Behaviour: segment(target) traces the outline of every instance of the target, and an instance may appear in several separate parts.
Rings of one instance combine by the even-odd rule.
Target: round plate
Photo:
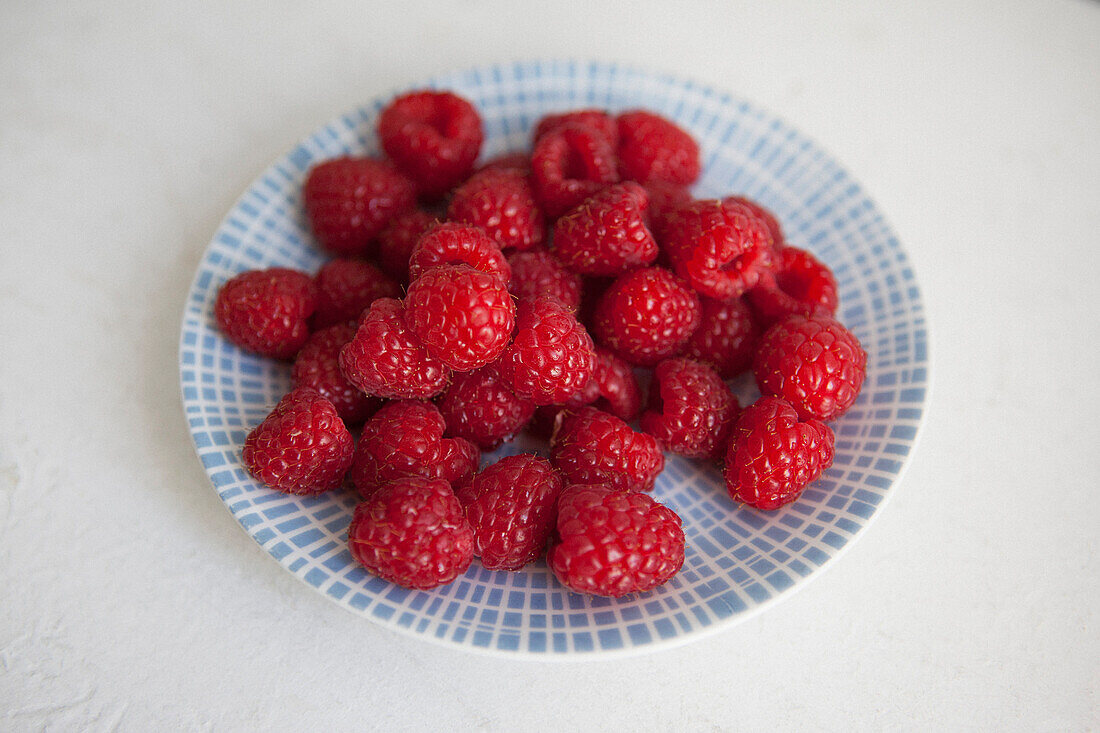
[[[348,490],[309,499],[280,494],[254,482],[240,463],[240,450],[249,429],[260,422],[289,387],[289,366],[244,353],[219,335],[212,312],[217,290],[228,278],[244,270],[280,266],[315,272],[325,259],[309,237],[298,194],[307,169],[321,160],[348,153],[379,154],[374,122],[388,95],[325,125],[260,175],[227,216],[204,253],[185,305],[180,346],[180,376],[184,408],[196,450],[221,499],[247,532],[286,569],[339,604],[393,630],[465,649],[556,658],[626,653],[694,639],[744,619],[809,581],[854,541],[885,504],[914,447],[924,411],[929,381],[927,334],[919,289],[905,254],[879,211],[845,170],[802,134],[752,104],[696,84],[606,63],[533,62],[482,68],[433,79],[422,86],[454,90],[477,105],[487,133],[482,157],[527,147],[532,126],[545,113],[583,107],[648,108],[671,118],[695,134],[703,152],[704,173],[694,190],[698,198],[744,193],[776,212],[791,244],[810,250],[831,267],[841,288],[839,318],[858,336],[868,353],[867,378],[857,404],[833,425],[837,437],[835,463],[797,502],[773,513],[737,506],[726,494],[720,472],[712,465],[670,457],[654,493],[683,517],[688,549],[682,572],[658,590],[617,600],[572,594],[559,584],[542,561],[519,572],[488,572],[477,561],[454,583],[428,592],[404,589],[370,575],[355,564],[346,548],[346,531],[356,499]],[[740,384],[742,405],[754,398],[751,385]],[[502,453],[531,447],[509,444]]]

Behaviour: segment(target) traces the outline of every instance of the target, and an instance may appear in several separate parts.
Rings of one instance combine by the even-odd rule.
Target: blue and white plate
[[[794,504],[770,514],[736,506],[727,496],[720,473],[713,467],[672,457],[657,482],[655,496],[681,514],[687,538],[687,557],[682,571],[666,585],[649,593],[616,600],[575,595],[559,585],[542,561],[520,572],[488,572],[476,560],[466,574],[447,586],[428,592],[403,589],[370,575],[355,564],[346,548],[346,531],[356,499],[341,490],[311,499],[287,496],[258,485],[241,465],[240,450],[247,434],[289,388],[289,367],[244,353],[218,333],[212,310],[218,288],[231,276],[247,269],[286,266],[314,272],[325,259],[310,239],[298,194],[307,170],[318,161],[348,153],[379,153],[374,131],[376,116],[391,96],[380,98],[323,126],[260,175],[230,212],[207,248],[187,298],[180,344],[180,376],[184,408],[196,450],[220,497],[245,530],[288,571],[344,607],[398,632],[470,650],[558,658],[635,652],[694,640],[744,619],[805,584],[852,544],[889,499],[918,438],[929,385],[928,338],[920,293],[909,260],[880,212],[848,173],[808,138],[749,102],[693,83],[606,63],[532,62],[481,68],[433,79],[422,86],[451,89],[477,105],[487,130],[483,157],[526,147],[533,124],[545,113],[583,107],[648,108],[671,118],[695,134],[703,150],[704,173],[694,192],[704,198],[740,192],[776,212],[791,244],[811,250],[831,267],[840,285],[840,318],[860,339],[869,354],[866,383],[855,407],[836,423],[836,457],[833,467]]]

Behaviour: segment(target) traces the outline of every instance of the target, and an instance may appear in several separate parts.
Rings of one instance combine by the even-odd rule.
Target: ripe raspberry
[[[654,267],[635,271],[622,276],[603,294],[597,305],[593,320],[594,333],[601,343],[614,351],[627,361],[640,366],[651,366],[664,359],[679,353],[700,322],[700,300],[686,285],[667,270]]]
[[[582,407],[563,414],[551,441],[551,461],[569,483],[605,484],[618,490],[637,491],[648,491],[652,489],[657,476],[664,468],[664,457],[655,439],[650,435],[634,431],[621,419],[592,407]]]
[[[524,171],[512,169],[485,170],[474,175],[456,189],[448,209],[448,219],[483,228],[500,247],[523,251],[541,245],[547,235],[544,217],[534,198],[534,192]]]
[[[294,388],[307,387],[313,389],[333,404],[342,420],[348,425],[359,425],[381,406],[381,401],[362,392],[357,386],[350,382],[341,370],[339,361],[341,349],[354,337],[357,329],[352,323],[340,323],[313,333],[297,355],[291,371],[291,381]]]
[[[438,407],[446,422],[448,435],[468,439],[484,451],[493,450],[521,430],[532,418],[536,406],[531,401],[518,397],[501,379],[494,366],[490,365],[471,372],[456,374],[450,386],[438,402]]]
[[[262,356],[280,359],[292,359],[310,335],[308,321],[316,306],[316,290],[310,277],[304,273],[284,268],[271,268],[240,273],[225,283],[218,292],[215,304],[215,315],[218,326],[229,340],[244,349]]]
[[[835,313],[838,303],[837,284],[830,270],[810,253],[794,247],[788,246],[773,254],[773,272],[761,278],[761,282],[748,293],[748,299],[758,320],[765,328],[790,315],[812,315],[831,316]]]
[[[701,167],[698,144],[690,134],[669,120],[651,112],[636,110],[622,113],[617,117],[619,137],[618,152],[620,173],[624,179],[637,181],[643,184],[659,180],[688,186],[699,177]]]
[[[509,290],[518,300],[533,299],[543,294],[554,296],[572,311],[576,312],[581,302],[581,277],[567,270],[555,257],[545,250],[517,252],[507,258],[512,271],[512,279],[509,285]]]
[[[363,311],[376,299],[385,297],[392,298],[400,297],[401,292],[398,285],[372,264],[357,260],[339,258],[329,262],[320,269],[314,279],[317,292],[317,305],[311,321],[314,330],[340,323],[358,320]]]
[[[651,264],[658,256],[658,246],[645,222],[648,200],[645,189],[633,182],[609,186],[592,196],[558,219],[554,226],[553,247],[554,253],[565,266],[580,274],[609,276],[621,274]]]
[[[772,237],[772,243],[773,249],[777,250],[782,249],[785,245],[785,238],[777,218],[771,211],[754,201],[745,197],[733,196],[726,199],[727,200],[739,203],[747,207],[759,218],[765,223]]]
[[[368,498],[383,484],[403,477],[418,476],[433,479],[443,479],[453,486],[461,485],[476,471],[480,454],[473,444],[463,438],[443,438],[445,423],[437,408],[429,403],[413,401],[397,401],[385,404],[364,426],[355,451],[349,477],[361,496]]]
[[[735,423],[728,448],[724,473],[727,489],[733,499],[763,510],[773,510],[796,500],[808,484],[815,480],[832,464],[834,453],[834,438],[832,430],[822,422],[811,418],[800,422],[795,409],[783,399],[772,397],[763,397],[743,411]]]
[[[388,399],[428,398],[444,391],[451,372],[441,361],[430,356],[407,326],[404,307],[401,301],[389,297],[375,301],[364,315],[353,338],[340,352],[339,363],[348,380],[365,393]]]
[[[608,114],[605,110],[597,109],[581,109],[558,114],[549,114],[540,119],[534,132],[533,139],[536,143],[547,134],[568,124],[579,124],[592,128],[598,132],[609,142],[613,149],[618,145],[618,124],[615,118]]]
[[[498,155],[484,162],[477,170],[478,173],[490,170],[512,170],[517,171],[526,176],[530,174],[530,157],[529,153],[523,152],[511,152]]]
[[[571,123],[562,126],[546,134],[536,143],[532,156],[532,181],[536,199],[549,219],[555,219],[581,203],[606,185],[618,181],[614,148],[599,131],[591,127]]]
[[[690,359],[672,358],[657,364],[650,388],[649,408],[641,415],[641,426],[644,431],[654,436],[666,450],[691,458],[720,458],[727,445],[730,430],[739,407],[737,399],[715,371],[710,366]]]
[[[473,559],[473,533],[465,517],[460,503],[446,481],[411,477],[396,480],[379,489],[373,496],[356,507],[348,533],[349,549],[355,560],[374,575],[407,588],[426,590],[451,582],[468,568]]]
[[[677,274],[686,279],[698,293],[721,300],[737,297],[756,285],[761,273],[770,262],[772,240],[765,224],[745,206],[731,199],[696,201],[670,214],[664,226],[662,243]]]
[[[632,368],[629,364],[605,348],[597,347],[595,366],[592,378],[586,387],[567,401],[567,407],[578,407],[589,405],[618,417],[628,423],[638,416],[641,406],[641,392]]]
[[[403,284],[409,281],[408,269],[411,253],[421,237],[429,228],[438,224],[436,217],[422,210],[411,210],[395,217],[391,223],[381,234],[378,239],[378,261],[383,270],[398,282]]]
[[[762,394],[783,397],[796,409],[800,417],[832,420],[844,414],[856,400],[865,376],[866,354],[857,338],[840,323],[830,318],[817,316],[807,317],[795,315],[776,323],[761,337],[753,363],[753,371]]]
[[[311,496],[333,489],[340,485],[352,462],[354,442],[332,403],[313,390],[301,387],[287,394],[267,417],[248,434],[242,452],[243,462],[253,476],[269,487],[288,494]]]
[[[682,355],[711,364],[723,379],[733,378],[750,367],[759,333],[749,309],[741,299],[721,301],[703,297],[701,301],[701,322],[699,328],[693,333]]]
[[[515,338],[495,365],[502,379],[518,396],[529,399],[537,405],[562,403],[585,386],[591,378],[594,366],[594,344],[584,327],[578,323],[572,312],[553,296],[544,295],[532,301],[521,301],[517,310]]]
[[[314,236],[323,248],[337,255],[359,255],[367,253],[374,239],[396,215],[412,207],[415,202],[415,192],[412,183],[388,162],[362,157],[343,157],[322,162],[311,169],[304,184],[302,195],[305,210]]]
[[[675,512],[643,494],[620,492],[604,486],[574,485],[564,490],[559,499],[555,535],[548,553],[548,564],[558,580],[573,592],[615,597],[652,590],[671,579],[682,567],[685,557],[685,540],[680,518]]]
[[[479,227],[447,222],[435,226],[426,231],[412,251],[409,262],[409,279],[414,282],[425,270],[445,264],[465,264],[480,271],[496,275],[507,285],[511,278],[511,269],[496,242]]]
[[[644,185],[649,201],[648,219],[650,226],[650,230],[661,240],[668,218],[675,211],[691,203],[693,199],[689,189],[685,186],[664,181],[652,181]]]
[[[396,98],[381,113],[378,123],[378,134],[385,153],[399,168],[415,182],[421,194],[429,198],[440,197],[467,177],[472,170],[483,140],[482,122],[475,108],[466,100],[451,92],[414,91]]]
[[[499,277],[462,265],[443,265],[426,271],[410,286],[405,299],[407,324],[423,344],[428,353],[456,371],[469,371],[494,361],[507,347],[515,322],[515,306],[504,284]]]
[[[557,516],[556,504],[563,487],[562,479],[547,460],[529,454],[507,456],[484,469],[455,492],[463,505],[474,534],[474,554],[480,558],[484,567],[493,570],[517,570],[540,557],[544,552]]]

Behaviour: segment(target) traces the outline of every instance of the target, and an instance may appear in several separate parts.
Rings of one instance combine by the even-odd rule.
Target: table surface
[[[320,730],[824,729],[1085,729],[1100,726],[1100,581],[1097,553],[1100,319],[1088,310],[1100,296],[1100,5],[1081,2],[750,4],[724,2],[555,4],[481,0],[454,4],[241,2],[194,10],[186,3],[5,3],[0,12],[0,592],[0,728],[7,730]],[[934,362],[932,396],[920,445],[888,508],[845,557],[807,588],[764,613],[701,642],[628,659],[555,664],[475,656],[385,631],[299,583],[250,540],[220,503],[192,450],[179,404],[176,340],[185,293],[204,247],[223,215],[256,174],[315,126],[364,101],[439,72],[493,62],[547,57],[614,60],[689,77],[751,99],[822,143],[872,193],[914,262],[928,311]]]

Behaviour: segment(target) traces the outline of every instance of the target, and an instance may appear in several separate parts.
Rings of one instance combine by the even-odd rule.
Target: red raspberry
[[[585,125],[565,124],[542,137],[536,144],[532,156],[532,181],[536,198],[549,219],[555,219],[581,203],[606,185],[618,181],[614,148],[599,131]]]
[[[512,170],[517,171],[526,176],[530,174],[530,157],[529,153],[523,152],[511,152],[498,155],[484,162],[477,170],[478,173],[490,170]]]
[[[664,457],[655,439],[648,434],[637,432],[619,418],[591,407],[583,407],[564,413],[551,440],[551,461],[570,483],[588,483],[605,484],[618,490],[647,491],[652,489],[657,476],[664,468]]]
[[[558,219],[554,226],[553,247],[554,253],[565,266],[577,273],[608,276],[616,275],[649,265],[658,257],[658,246],[645,221],[648,199],[644,188],[634,183],[627,183],[610,186],[597,193]]]
[[[641,110],[623,112],[617,117],[619,137],[618,152],[620,172],[623,178],[644,183],[658,180],[685,185],[693,183],[699,176],[701,167],[699,147],[691,135],[671,121],[654,113]]]
[[[385,153],[398,167],[416,183],[421,194],[430,198],[439,197],[466,178],[472,170],[483,140],[482,123],[476,109],[466,100],[450,92],[416,91],[395,98],[381,113],[378,124],[378,134]]]
[[[569,400],[565,405],[572,407],[590,405],[629,422],[637,417],[641,407],[641,392],[632,368],[629,364],[605,348],[596,347],[596,360],[592,378],[584,389]]]
[[[518,397],[502,380],[493,365],[470,372],[455,374],[450,386],[438,402],[438,407],[446,422],[448,435],[467,439],[486,451],[494,449],[520,431],[532,418],[535,408],[534,402]]]
[[[735,197],[727,197],[726,200],[739,203],[747,207],[759,218],[764,222],[768,229],[773,241],[772,245],[775,250],[782,249],[785,245],[785,238],[777,218],[770,210],[752,200],[745,197]]]
[[[409,262],[409,279],[414,282],[425,270],[445,264],[465,264],[480,271],[496,275],[507,285],[511,278],[511,269],[496,242],[479,227],[447,222],[431,227],[421,238],[412,251]]]
[[[652,181],[644,185],[649,201],[648,219],[650,224],[650,229],[659,239],[663,239],[663,234],[668,219],[671,214],[680,208],[689,205],[693,200],[690,190],[685,186],[664,181]]]
[[[300,388],[287,393],[267,417],[248,434],[242,452],[243,462],[253,476],[269,487],[288,494],[311,496],[333,489],[340,485],[352,462],[354,442],[332,403],[312,389]]]
[[[710,366],[690,359],[672,358],[657,364],[650,388],[649,408],[641,415],[641,428],[656,438],[666,450],[691,458],[720,458],[727,445],[730,429],[739,407],[738,401],[720,377]]]
[[[516,331],[513,343],[505,350],[496,366],[503,381],[520,397],[529,399],[537,405],[560,404],[584,387],[592,376],[595,356],[591,338],[569,309],[553,296],[544,295],[532,301],[521,301],[517,310]]]
[[[801,417],[831,420],[843,415],[856,400],[865,377],[866,355],[857,337],[833,318],[814,316],[808,318],[796,315],[776,323],[760,339],[752,369],[762,394],[782,397],[790,402]]]
[[[724,473],[727,489],[733,499],[763,510],[773,510],[796,500],[807,485],[818,478],[832,463],[834,455],[834,438],[832,430],[822,422],[811,418],[800,423],[796,410],[783,399],[772,397],[763,397],[743,411],[735,423],[728,448]]]
[[[341,369],[351,383],[366,393],[389,399],[419,398],[424,399],[437,395],[444,390],[451,373],[443,362],[430,356],[407,326],[404,307],[400,300],[385,298],[375,301],[364,315],[353,338],[340,353],[339,361]]]
[[[562,478],[546,460],[530,454],[507,456],[484,469],[456,492],[474,532],[474,554],[480,558],[484,567],[493,570],[518,570],[543,554],[555,523],[557,499],[563,488]]]
[[[314,333],[298,353],[291,371],[291,381],[294,388],[305,387],[313,389],[333,404],[342,420],[349,425],[356,425],[361,423],[380,407],[381,401],[364,393],[349,381],[340,368],[340,351],[354,336],[357,329],[352,323],[341,323],[323,329]]]
[[[721,301],[703,297],[701,301],[701,322],[699,327],[691,336],[684,351],[683,355],[712,364],[723,379],[733,378],[751,366],[759,333],[749,309],[741,299]]]
[[[322,247],[336,255],[354,255],[367,253],[374,239],[396,215],[415,205],[415,193],[412,183],[388,162],[362,157],[343,157],[322,162],[311,169],[304,184],[302,198],[313,234]]]
[[[563,491],[559,499],[555,535],[548,553],[548,564],[558,580],[572,591],[602,596],[619,597],[631,593],[641,593],[654,589],[671,579],[682,567],[685,557],[685,540],[680,518],[674,511],[643,494],[620,492],[604,486],[574,485]]]
[[[618,124],[615,118],[602,109],[581,109],[558,114],[549,114],[540,119],[534,132],[533,139],[536,143],[547,134],[568,124],[579,124],[592,128],[601,134],[611,145],[613,149],[618,145]]]
[[[696,201],[671,213],[665,224],[662,243],[676,272],[687,280],[696,291],[706,296],[722,300],[737,297],[756,285],[761,273],[770,262],[772,240],[765,224],[745,206],[731,199]]]
[[[494,361],[507,347],[515,322],[515,306],[505,285],[499,277],[462,265],[443,265],[426,271],[410,286],[405,299],[407,324],[429,353],[456,371],[469,371]]]
[[[363,311],[377,298],[400,298],[401,291],[398,285],[372,264],[357,260],[338,258],[324,265],[314,278],[317,294],[317,306],[312,318],[312,325],[315,330],[339,323],[358,320]]]
[[[316,291],[311,278],[307,274],[284,268],[271,268],[244,272],[233,277],[220,288],[215,303],[215,315],[218,326],[229,340],[244,349],[262,356],[280,359],[292,359],[310,335],[308,320],[316,306]]]
[[[581,303],[581,280],[579,276],[566,269],[552,254],[543,250],[514,253],[508,259],[512,272],[512,279],[509,285],[510,292],[518,299],[532,299],[545,293],[558,298],[566,307],[575,312]]]
[[[401,284],[409,281],[408,270],[411,253],[421,237],[428,229],[438,224],[436,217],[422,210],[413,210],[397,216],[378,238],[378,262],[385,272]]]
[[[397,401],[385,404],[364,426],[355,453],[349,476],[356,489],[364,498],[368,498],[383,484],[404,477],[415,476],[445,480],[453,486],[461,485],[476,471],[480,454],[473,444],[463,438],[443,438],[445,423],[437,408],[429,403],[413,401]]]
[[[448,209],[448,218],[453,221],[481,227],[503,248],[527,250],[542,244],[546,235],[544,216],[535,201],[533,190],[524,171],[512,169],[485,170],[474,175],[456,189]]]
[[[468,569],[473,557],[473,533],[457,498],[445,481],[411,477],[392,481],[356,507],[348,533],[349,549],[355,560],[374,575],[407,588],[426,590],[449,583]]]
[[[700,322],[700,306],[698,297],[681,281],[665,269],[655,267],[636,271],[620,277],[603,295],[597,305],[593,321],[594,332],[600,342],[631,363],[641,366],[650,366],[680,351]]]
[[[771,274],[761,278],[761,282],[748,293],[748,299],[758,320],[766,327],[790,315],[814,315],[831,316],[835,313],[838,303],[837,285],[830,269],[808,252],[794,247],[788,246],[773,254],[773,269]]]

